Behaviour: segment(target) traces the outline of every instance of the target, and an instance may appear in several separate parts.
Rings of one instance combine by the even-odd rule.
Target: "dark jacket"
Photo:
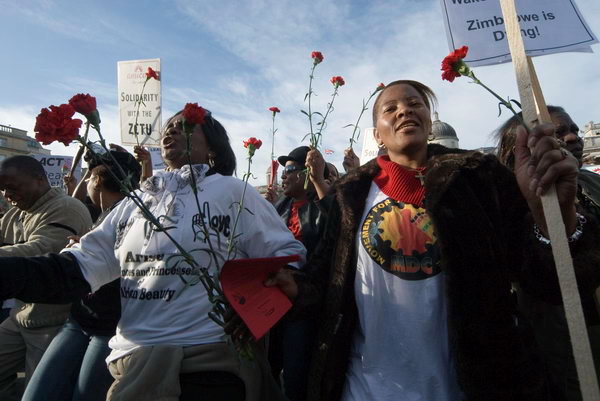
[[[327,219],[325,202],[317,199],[314,193],[310,193],[306,204],[299,208],[298,215],[301,231],[301,241],[307,250],[307,260],[309,260],[317,245],[319,240],[323,233]],[[279,200],[275,205],[276,210],[287,225],[291,211],[292,204],[294,199],[287,196]]]
[[[522,400],[547,400],[547,388],[535,350],[532,335],[517,325],[515,301],[511,293],[511,281],[518,280],[527,261],[524,255],[540,248],[533,236],[526,204],[519,191],[513,174],[502,166],[494,156],[448,149],[438,145],[429,145],[425,205],[434,223],[441,253],[442,268],[445,272],[449,319],[449,341],[456,363],[458,381],[467,401]],[[381,169],[374,160],[343,177],[337,185],[325,236],[304,274],[298,274],[299,294],[294,308],[297,312],[320,313],[321,326],[310,372],[309,400],[335,401],[340,399],[344,384],[352,338],[358,318],[354,295],[356,260],[355,237],[372,181]],[[579,242],[584,248],[590,245],[585,234]]]

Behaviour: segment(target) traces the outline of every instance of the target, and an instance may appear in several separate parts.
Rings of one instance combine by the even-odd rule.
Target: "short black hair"
[[[516,130],[519,125],[521,125],[522,117],[522,112],[520,112],[516,115],[513,115],[497,129],[494,133],[497,143],[497,156],[501,163],[512,169],[514,168],[514,149],[516,142]],[[547,107],[549,114],[563,113],[568,116],[564,108],[559,106],[548,105]]]
[[[109,152],[101,155],[94,155],[88,163],[88,168],[94,173],[102,179],[103,185],[107,191],[119,193],[121,191],[120,183],[115,179],[124,180],[121,170],[130,178],[133,189],[139,188],[139,184],[141,173],[141,166],[130,153],[121,151],[110,150]],[[117,167],[117,163],[121,168]]]
[[[20,173],[26,174],[34,178],[47,178],[45,171],[42,164],[37,160],[31,156],[21,155],[17,155],[8,158],[1,162],[0,167],[0,171],[4,171],[10,168],[18,169]]]
[[[435,94],[432,89],[425,85],[417,81],[411,80],[397,80],[387,84],[383,90],[382,89],[374,102],[372,112],[373,126],[376,126],[377,116],[377,109],[381,96],[389,87],[399,85],[408,85],[414,88],[422,97],[428,109],[432,112],[432,108],[437,104],[437,99]]]
[[[205,121],[201,126],[203,132],[206,138],[210,150],[215,154],[214,163],[212,170],[222,175],[231,176],[235,170],[236,166],[236,159],[235,154],[231,146],[227,132],[221,123],[213,117],[211,112],[205,108],[206,113],[205,117]],[[168,119],[163,127],[168,127],[171,120],[183,112],[182,109]]]

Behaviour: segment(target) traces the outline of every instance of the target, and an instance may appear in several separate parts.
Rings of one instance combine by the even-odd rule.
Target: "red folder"
[[[278,272],[281,268],[300,259],[299,255],[292,255],[283,257],[244,259],[237,259],[228,261],[223,265],[220,277],[220,282],[225,296],[233,308],[243,320],[256,340],[265,335],[284,315],[290,309],[292,305],[287,296],[277,287],[267,287],[263,284],[271,274]]]

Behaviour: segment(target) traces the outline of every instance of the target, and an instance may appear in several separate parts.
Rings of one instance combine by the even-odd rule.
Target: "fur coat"
[[[543,248],[533,236],[527,205],[519,191],[514,175],[499,163],[494,156],[446,148],[438,145],[429,145],[426,184],[425,206],[434,223],[441,253],[442,268],[445,272],[448,301],[449,341],[456,364],[458,381],[466,401],[525,400],[531,401],[548,399],[547,387],[532,335],[519,321],[511,282],[520,280],[532,254],[539,258],[547,258],[551,250]],[[356,236],[371,183],[381,169],[374,160],[348,174],[336,185],[325,236],[302,274],[297,275],[299,291],[294,308],[297,313],[320,314],[320,328],[313,355],[308,389],[310,401],[338,401],[341,396],[349,360],[349,353],[358,318],[354,295],[354,284],[356,265]],[[577,241],[584,247],[590,246],[589,235]],[[558,286],[551,286],[553,291],[558,291]],[[553,277],[551,270],[546,276]]]

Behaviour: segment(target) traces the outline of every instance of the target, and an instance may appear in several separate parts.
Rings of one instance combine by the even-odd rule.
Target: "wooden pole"
[[[541,199],[562,294],[562,298],[570,336],[583,401],[600,401],[600,394],[588,336],[569,247],[555,187],[553,186]],[[531,58],[526,56],[515,4],[515,0],[500,0],[512,59],[516,74],[524,121],[530,127],[551,121]]]

